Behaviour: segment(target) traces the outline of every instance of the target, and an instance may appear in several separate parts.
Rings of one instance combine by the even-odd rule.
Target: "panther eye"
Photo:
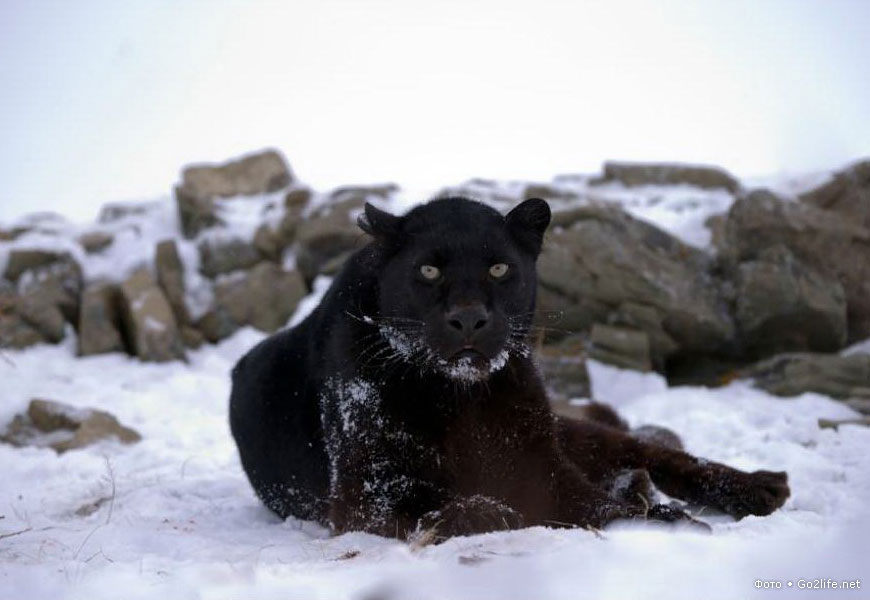
[[[503,263],[499,263],[492,265],[489,269],[489,274],[493,277],[497,279],[504,277],[507,273],[509,268],[507,264]]]
[[[432,281],[437,280],[441,275],[440,269],[434,266],[430,265],[422,265],[420,268],[420,272],[425,279]]]

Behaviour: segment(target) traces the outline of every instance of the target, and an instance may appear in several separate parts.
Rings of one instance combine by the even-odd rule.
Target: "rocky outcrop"
[[[262,262],[249,272],[219,279],[215,285],[213,307],[197,322],[197,327],[209,342],[216,342],[227,337],[245,325],[251,325],[264,332],[273,332],[286,324],[301,299],[307,292],[304,281],[297,271],[284,271],[276,264],[269,262]]]
[[[856,163],[845,169],[835,174],[831,180],[825,184],[800,196],[801,201],[812,206],[837,213],[852,223],[857,224],[870,230],[870,158]]]
[[[870,229],[833,211],[820,209],[810,204],[784,200],[765,190],[755,190],[737,200],[729,211],[725,225],[725,235],[718,252],[724,263],[733,270],[746,261],[758,261],[766,250],[779,246],[786,248],[800,264],[814,271],[815,282],[806,287],[807,291],[837,280],[844,291],[846,304],[848,341],[852,342],[870,337]],[[832,290],[832,296],[825,303],[835,302],[836,290]],[[813,303],[817,300],[803,299],[802,304]]]
[[[580,199],[575,192],[565,190],[548,184],[538,183],[531,183],[524,188],[523,199],[534,198],[540,198],[546,200],[560,200],[567,201]]]
[[[741,262],[737,270],[737,286],[736,317],[745,351],[756,357],[791,351],[836,351],[844,346],[847,338],[846,321],[846,300],[843,288],[836,277],[819,273],[798,259],[785,246],[777,245],[764,250],[754,259]]]
[[[265,223],[256,230],[253,241],[255,247],[264,258],[276,262],[280,262],[285,249],[291,246],[295,240],[298,227],[305,219],[304,215],[309,206],[313,196],[312,190],[306,187],[292,187],[285,196],[283,215],[277,224]]]
[[[97,282],[87,286],[83,292],[80,315],[78,325],[78,352],[80,356],[85,356],[125,350],[120,328],[121,323],[120,312],[120,293],[117,285],[104,282]]]
[[[26,323],[40,334],[43,340],[52,343],[60,342],[64,338],[66,321],[63,314],[57,304],[53,303],[50,295],[43,296],[37,286],[17,298],[17,312]]]
[[[793,353],[780,355],[761,362],[743,371],[740,375],[753,379],[757,386],[771,393],[782,396],[793,396],[806,392],[813,392],[843,399],[870,399],[870,354],[854,354],[846,356],[810,353]]]
[[[166,296],[178,324],[183,325],[190,324],[191,320],[185,300],[184,268],[180,258],[175,240],[169,239],[158,243],[155,253],[155,271],[158,283]]]
[[[330,196],[337,201],[326,203],[318,210],[296,224],[295,245],[297,267],[309,284],[317,274],[330,272],[334,274],[344,261],[352,252],[368,243],[371,239],[356,226],[356,217],[366,201],[364,196],[350,195],[346,192]]]
[[[671,382],[722,383],[754,362],[784,352],[834,352],[850,342],[870,337],[870,160],[849,167],[794,202],[760,189],[746,193],[730,174],[715,167],[607,162],[602,178],[561,177],[548,184],[478,180],[444,190],[443,195],[465,194],[489,202],[503,211],[528,196],[555,200],[553,219],[539,263],[537,331],[541,367],[555,397],[565,398],[588,395],[587,356],[625,368],[663,371]],[[365,202],[389,200],[399,189],[393,184],[339,187],[321,195],[296,181],[282,156],[268,150],[219,165],[195,165],[184,169],[175,193],[184,237],[199,239],[189,245],[170,238],[157,244],[152,274],[139,270],[120,285],[83,281],[81,268],[68,252],[5,244],[0,292],[0,344],[9,348],[61,340],[71,324],[77,331],[80,355],[124,350],[147,361],[184,358],[184,348],[220,340],[247,325],[269,333],[284,326],[317,275],[336,275],[350,254],[370,241],[355,224]],[[627,186],[684,185],[717,190],[713,195],[724,203],[726,192],[738,196],[729,213],[708,218],[716,253],[694,248],[613,204],[594,201],[608,190],[595,186],[610,181]],[[99,217],[102,224],[83,234],[55,215],[38,215],[0,233],[0,241],[64,233],[88,254],[104,252],[123,228],[144,233],[142,226],[167,208],[159,203],[127,203],[107,205]],[[283,208],[277,194],[263,204],[253,199],[249,206],[263,209],[260,222],[249,228],[247,209],[238,214],[229,209],[234,197],[284,191]],[[181,253],[195,248],[199,253],[200,271],[187,283]],[[238,228],[203,232],[224,222],[241,218],[252,235],[238,238]],[[804,382],[804,371],[783,370]],[[848,401],[869,403],[864,397]]]
[[[626,186],[655,185],[670,185],[685,184],[708,189],[721,188],[735,193],[740,187],[739,182],[731,175],[720,168],[708,166],[660,163],[638,163],[609,161],[604,164],[604,175],[596,182],[619,182]]]
[[[176,186],[175,195],[179,216],[180,225],[183,235],[187,238],[195,238],[201,231],[223,223],[217,214],[217,208],[212,197],[199,198],[190,194],[182,186]]]
[[[147,269],[139,268],[120,285],[121,313],[128,346],[132,354],[144,361],[162,362],[185,358],[184,348],[173,312],[166,297]]]
[[[234,333],[248,322],[250,314],[250,301],[247,288],[247,276],[241,273],[233,276],[223,277],[216,281],[214,288],[214,297],[212,306],[196,323],[197,328],[209,342],[216,343]]]
[[[10,251],[5,271],[3,276],[11,282],[16,282],[22,274],[30,270],[57,262],[63,259],[65,255],[52,251],[36,249],[14,249]]]
[[[240,195],[255,195],[277,191],[288,186],[293,178],[287,163],[279,153],[273,150],[267,150],[262,152],[252,154],[221,164],[200,164],[187,167],[182,171],[182,186],[187,193],[199,198],[207,198],[228,197]]]
[[[594,359],[620,367],[642,371],[649,371],[652,367],[650,352],[650,343],[648,335],[643,331],[621,327],[615,327],[596,323],[592,328],[590,338],[589,356]]]
[[[30,403],[26,413],[15,417],[0,437],[0,441],[16,446],[26,446],[49,447],[60,453],[88,446],[103,440],[114,438],[125,444],[130,444],[140,441],[141,437],[138,432],[120,424],[114,416],[106,412],[93,409],[83,409],[50,400],[34,399]]]
[[[27,321],[19,311],[20,305],[20,298],[12,286],[0,286],[0,349],[5,348],[17,349],[27,347],[45,341],[39,331]]]
[[[620,209],[609,205],[591,204],[574,211],[575,221],[549,234],[538,263],[541,310],[547,312],[559,311],[563,316],[560,328],[588,332],[595,323],[624,327],[645,333],[648,339],[652,366],[660,368],[668,357],[680,353],[715,353],[732,342],[736,330],[721,292],[722,282],[710,275],[710,258],[704,253],[686,245],[663,231],[633,218]]]
[[[267,260],[275,262],[279,262],[281,258],[284,246],[284,242],[279,231],[275,231],[269,224],[262,224],[255,232],[252,242],[252,244],[258,255]]]
[[[207,277],[211,278],[236,271],[251,268],[264,258],[252,242],[236,238],[213,237],[201,241],[198,246],[200,257],[200,272]]]
[[[534,357],[536,363],[542,374],[547,386],[550,399],[557,403],[563,403],[573,398],[582,398],[589,397],[591,392],[590,378],[586,366],[585,340],[580,334],[574,334],[563,339],[556,343],[540,347]]]
[[[9,286],[5,292],[7,312],[11,315],[3,328],[6,341],[13,347],[21,347],[40,341],[55,343],[63,339],[66,323],[77,325],[82,284],[81,268],[69,254],[37,250],[12,250],[5,273],[8,279],[17,283],[15,287]],[[29,330],[36,332],[36,337]]]
[[[98,222],[105,224],[114,223],[130,217],[135,217],[144,215],[160,206],[160,203],[150,202],[118,202],[116,203],[109,203],[103,206],[98,217]]]
[[[102,251],[112,244],[115,237],[108,233],[98,231],[94,231],[83,234],[78,237],[78,241],[87,253],[91,254],[98,253]]]
[[[183,170],[181,183],[176,187],[175,193],[183,234],[189,238],[195,237],[202,230],[221,223],[214,201],[217,198],[262,194],[276,191],[289,186],[293,179],[290,169],[281,155],[272,149],[218,165],[206,164],[189,166]]]

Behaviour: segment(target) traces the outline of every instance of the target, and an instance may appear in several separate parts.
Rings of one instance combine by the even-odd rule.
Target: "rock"
[[[213,307],[197,322],[197,327],[210,342],[216,342],[227,337],[244,325],[251,325],[265,332],[273,332],[286,324],[301,299],[307,292],[304,282],[299,273],[295,271],[284,271],[276,264],[264,261],[246,274],[218,279],[215,286]]]
[[[39,332],[18,316],[14,315],[0,315],[0,349],[4,348],[19,349],[29,347],[45,341],[43,337]]]
[[[585,345],[581,336],[576,335],[563,339],[558,343],[541,347],[535,354],[535,360],[542,374],[547,387],[551,400],[557,403],[563,403],[573,398],[586,398],[590,396],[591,390],[589,375],[586,366]]]
[[[549,342],[560,339],[573,333],[590,330],[594,322],[606,322],[611,309],[607,305],[592,298],[586,297],[570,300],[556,291],[552,291],[540,284],[537,293],[536,310],[534,324],[544,335],[544,340]]]
[[[247,275],[240,273],[236,276],[221,277],[215,284],[213,306],[196,322],[196,327],[210,343],[215,343],[231,335],[248,322],[250,305],[247,293]]]
[[[604,182],[617,181],[626,186],[655,185],[670,185],[685,184],[707,189],[722,188],[732,192],[739,190],[740,184],[733,176],[720,168],[708,166],[661,163],[636,163],[609,161],[605,163],[603,177],[595,182]]]
[[[81,308],[78,325],[78,355],[85,356],[113,352],[125,351],[124,342],[120,332],[120,292],[117,285],[106,283],[92,283],[87,286],[82,295]]]
[[[17,310],[22,319],[40,334],[44,340],[53,343],[59,343],[65,336],[65,328],[66,322],[63,314],[57,305],[51,303],[50,298],[45,297],[36,290],[32,290],[19,298]]]
[[[102,208],[98,218],[98,222],[103,223],[113,223],[131,216],[141,216],[160,207],[160,203],[152,202],[120,202],[105,204]]]
[[[196,349],[202,346],[202,345],[206,340],[204,334],[192,326],[183,325],[180,329],[180,334],[183,342],[186,347],[192,349]]]
[[[200,257],[200,272],[205,276],[211,278],[238,270],[244,270],[252,267],[262,260],[262,256],[253,243],[236,238],[210,238],[200,242],[198,246]]]
[[[19,297],[14,290],[0,288],[0,349],[7,348],[21,349],[45,341],[42,335],[18,313]]]
[[[818,426],[823,429],[831,429],[838,430],[839,427],[843,425],[859,425],[861,426],[870,427],[870,418],[866,417],[860,417],[862,418],[846,419],[837,419],[835,420],[822,418],[818,419]]]
[[[38,288],[30,287],[23,295],[19,293],[14,285],[5,280],[0,280],[0,347],[22,348],[44,341],[56,343],[65,337],[65,321],[63,313],[52,301],[53,297],[49,294],[43,295]]]
[[[354,220],[366,201],[362,198],[352,198],[335,204],[327,204],[306,219],[298,223],[295,239],[297,266],[307,282],[311,282],[327,263],[338,256],[346,255],[368,243],[372,239],[360,230]]]
[[[739,375],[754,379],[755,385],[773,394],[781,396],[794,396],[808,391],[843,399],[870,399],[870,354],[854,354],[846,356],[811,353],[790,353],[776,356],[758,363],[742,371]]]
[[[289,190],[285,196],[284,204],[286,209],[294,211],[300,211],[307,207],[312,197],[312,190],[305,187],[296,187]]]
[[[195,165],[185,168],[182,173],[182,183],[175,188],[175,193],[182,231],[186,238],[194,238],[203,230],[223,223],[217,212],[215,199],[242,195],[247,196],[273,192],[288,186],[293,179],[288,166],[280,154],[272,150],[268,150],[218,165],[207,164]]]
[[[853,223],[860,225],[866,229],[870,229],[870,158],[854,164],[839,172],[827,183],[815,189],[800,196],[801,201],[821,209],[829,210],[837,213]]]
[[[175,240],[169,239],[158,243],[155,254],[155,271],[158,283],[167,298],[176,320],[179,325],[189,325],[192,321],[185,300],[184,268],[180,258]]]
[[[802,263],[815,271],[822,277],[840,282],[845,293],[847,309],[848,343],[855,342],[870,337],[870,230],[845,218],[833,211],[820,209],[809,204],[783,200],[766,190],[756,190],[737,199],[728,212],[724,242],[718,254],[733,269],[744,261],[757,260],[764,250],[776,246],[784,246]]]
[[[267,224],[262,224],[256,231],[253,240],[253,246],[258,251],[259,255],[271,261],[276,262],[280,261],[283,245],[281,236],[277,233]]]
[[[23,298],[38,300],[40,304],[54,306],[58,308],[66,321],[72,324],[77,325],[83,279],[81,269],[76,261],[68,254],[61,254],[52,262],[30,268],[21,274],[18,280],[18,290]]]
[[[195,238],[201,231],[224,223],[217,215],[217,209],[213,198],[199,198],[190,194],[181,186],[176,186],[174,190],[179,216],[180,225],[184,237],[190,239]]]
[[[664,367],[663,358],[670,356],[677,352],[681,346],[665,330],[664,314],[649,305],[630,301],[626,301],[620,304],[609,316],[609,323],[626,327],[644,332],[647,337],[650,351],[648,355],[653,367],[660,370]]]
[[[310,202],[312,195],[311,189],[306,188],[294,188],[289,191],[285,198],[285,211],[277,230],[271,233],[276,237],[281,251],[292,244],[295,239],[298,226],[302,221],[304,212]]]
[[[61,260],[63,254],[57,252],[42,250],[14,249],[10,251],[6,268],[4,273],[4,277],[12,282],[16,282],[22,274],[34,268],[47,265],[55,262]]]
[[[202,164],[190,166],[183,170],[181,186],[185,193],[197,198],[212,198],[262,194],[276,191],[288,186],[293,180],[289,167],[282,156],[274,150],[267,150],[218,165],[212,164]]]
[[[865,415],[870,415],[870,398],[852,398],[844,401],[844,403],[854,410]]]
[[[184,349],[172,310],[166,297],[147,269],[139,268],[120,286],[121,312],[122,320],[130,350],[143,361],[161,362],[185,358]]]
[[[538,184],[533,183],[526,186],[523,195],[523,199],[536,198],[540,198],[548,201],[555,200],[575,200],[580,197],[574,192],[549,185],[540,183]]]
[[[0,241],[13,241],[25,233],[31,231],[31,227],[14,227],[10,229],[0,228]]]
[[[744,346],[751,356],[758,357],[791,351],[836,351],[844,346],[847,338],[845,293],[839,281],[833,276],[820,274],[800,261],[783,245],[768,248],[761,252],[757,260],[749,260],[739,264],[737,280],[737,300],[735,313]]]
[[[586,330],[594,323],[628,326],[646,333],[650,346],[650,361],[657,369],[674,354],[715,354],[733,342],[735,329],[722,293],[722,282],[712,275],[710,257],[649,224],[636,220],[617,207],[594,203],[577,210],[577,220],[570,227],[550,233],[538,263],[539,289],[544,309],[551,311],[564,310],[572,322]]]
[[[124,444],[130,444],[140,441],[141,437],[136,431],[120,424],[114,416],[106,412],[93,409],[82,409],[58,402],[48,400],[34,399],[30,403],[26,414],[16,416],[0,440],[15,446],[27,446],[50,447],[59,453],[88,446],[105,439],[116,438]]]
[[[393,183],[385,183],[385,184],[362,186],[344,186],[336,188],[330,192],[329,201],[330,204],[338,204],[350,202],[356,202],[363,203],[372,199],[387,199],[395,193],[399,191],[399,186]]]
[[[104,232],[94,231],[79,236],[78,241],[79,243],[85,250],[88,254],[99,253],[113,243],[114,237],[110,234]]]
[[[707,217],[704,222],[704,226],[710,231],[711,237],[711,243],[714,248],[721,248],[723,245],[725,240],[726,216],[722,214],[717,214]]]
[[[593,359],[620,367],[642,371],[651,371],[650,347],[649,338],[645,332],[636,330],[599,324],[595,324],[592,328],[590,339],[589,357]]]
[[[305,283],[298,271],[284,271],[278,266],[269,262],[262,262],[251,270],[247,279],[248,296],[250,301],[250,317],[248,322],[256,328],[264,332],[271,333],[284,326],[292,315],[299,302],[307,293]]]

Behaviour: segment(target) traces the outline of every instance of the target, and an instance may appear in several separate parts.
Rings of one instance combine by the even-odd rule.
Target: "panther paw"
[[[522,515],[505,504],[494,499],[479,495],[453,500],[438,510],[426,513],[419,519],[417,528],[418,532],[427,532],[439,540],[451,537],[523,528],[524,524]]]
[[[734,498],[724,507],[726,512],[739,519],[749,515],[755,515],[762,516],[770,514],[782,506],[790,494],[787,474],[783,472],[775,472],[762,470],[749,473],[745,473],[734,487]]]

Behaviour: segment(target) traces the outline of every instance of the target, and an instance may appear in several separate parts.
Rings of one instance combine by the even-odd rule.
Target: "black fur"
[[[361,530],[403,538],[424,527],[446,536],[540,524],[600,527],[617,518],[686,519],[681,510],[650,505],[650,480],[671,496],[714,506],[737,516],[769,513],[781,505],[789,494],[785,473],[745,473],[631,436],[618,425],[553,416],[526,343],[535,303],[535,263],[551,213],[543,200],[527,200],[504,217],[484,205],[463,198],[447,198],[418,207],[400,218],[367,205],[359,225],[375,239],[350,259],[315,311],[297,327],[272,336],[251,350],[235,367],[229,418],[245,471],[258,495],[276,514],[320,521],[336,531]]]

